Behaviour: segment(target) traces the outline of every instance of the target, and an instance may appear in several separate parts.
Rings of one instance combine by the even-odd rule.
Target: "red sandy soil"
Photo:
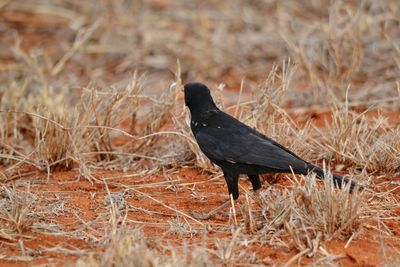
[[[91,182],[79,176],[77,171],[62,171],[54,172],[48,181],[45,173],[38,173],[17,179],[31,182],[31,192],[46,199],[66,199],[66,211],[60,215],[46,218],[56,223],[62,231],[70,232],[98,218],[99,214],[109,214],[110,212],[105,200],[108,194],[107,189],[112,193],[122,192],[126,189],[132,188],[125,192],[124,198],[127,202],[129,209],[126,223],[131,227],[138,226],[150,240],[179,246],[183,244],[204,245],[213,248],[216,240],[230,240],[233,223],[227,212],[216,215],[210,219],[197,222],[184,215],[193,212],[209,211],[227,200],[227,189],[223,178],[212,179],[210,174],[194,168],[182,167],[178,169],[166,171],[166,177],[162,171],[148,177],[136,176],[135,172],[99,171],[92,175],[99,180]],[[80,256],[50,249],[58,246],[73,251],[102,251],[104,246],[95,246],[87,238],[58,236],[50,233],[40,233],[34,232],[28,228],[22,235],[23,246],[28,253],[24,256],[17,240],[0,239],[1,266],[26,266],[34,264],[53,264],[59,266],[76,261]],[[357,237],[346,247],[347,240],[334,240],[322,242],[321,245],[330,253],[339,257],[337,262],[344,266],[378,266],[384,263],[397,260],[400,244],[398,240],[400,236],[400,222],[389,218],[384,221],[395,237],[384,236],[377,231],[375,222],[368,223]],[[288,250],[267,245],[251,244],[247,249],[268,265],[285,263],[299,252],[294,249]],[[323,127],[331,118],[330,113],[308,110],[303,113],[298,113],[294,116],[299,125],[312,118],[316,127]],[[395,189],[391,195],[400,200],[400,189],[388,183],[389,178],[380,178],[373,187],[382,192]],[[171,230],[170,222],[186,222],[199,233],[187,234],[179,234]],[[264,187],[271,186],[291,186],[280,174],[274,184],[264,183]],[[400,122],[400,114],[384,113],[390,123],[396,124]],[[101,223],[94,226],[98,240],[107,223],[106,219],[101,228]],[[244,189],[251,191],[251,186],[247,179],[242,179],[242,197]],[[300,264],[312,263],[313,259],[302,256]],[[372,112],[369,116],[372,120],[378,115]],[[390,178],[390,181],[400,182],[400,178]],[[400,216],[400,208],[393,211],[393,213]],[[13,256],[15,260],[7,260],[8,256]],[[238,205],[245,200],[243,196]],[[174,211],[179,209],[183,214]],[[13,180],[9,184],[17,182]]]
[[[111,193],[117,193],[129,188],[124,197],[128,204],[129,209],[126,223],[131,227],[140,227],[148,239],[180,247],[182,244],[205,245],[213,249],[217,240],[228,240],[232,237],[231,230],[234,224],[228,213],[218,214],[208,220],[195,221],[176,211],[178,210],[189,216],[191,212],[209,211],[227,200],[227,188],[223,178],[210,179],[210,174],[194,168],[183,167],[167,171],[168,180],[162,171],[148,177],[136,176],[137,172],[101,171],[92,174],[98,180],[91,182],[79,176],[78,171],[54,171],[48,181],[45,173],[38,173],[17,179],[31,182],[31,192],[48,199],[65,199],[67,208],[63,214],[47,218],[57,224],[62,231],[71,232],[96,219],[101,214],[110,214],[109,207],[105,202],[108,188]],[[74,262],[81,256],[62,250],[50,250],[56,247],[76,251],[81,250],[85,252],[101,252],[105,248],[86,238],[59,236],[49,233],[40,233],[34,232],[28,228],[22,235],[23,246],[28,253],[24,256],[17,240],[0,239],[0,266],[23,266],[43,264],[52,264],[59,266]],[[360,234],[345,247],[347,240],[334,240],[322,242],[321,246],[332,254],[338,256],[337,263],[343,266],[379,266],[387,262],[398,261],[400,246],[398,239],[400,235],[400,222],[393,219],[385,219],[385,223],[393,234],[393,237],[383,236],[376,228],[376,223],[370,221]],[[267,265],[284,264],[299,252],[295,248],[289,249],[278,248],[267,244],[250,244],[246,251],[252,252]],[[323,127],[333,119],[329,110],[304,109],[290,114],[300,127],[310,120],[317,127]],[[385,182],[392,181],[400,182],[400,178],[382,178],[376,181],[379,192],[395,189],[391,194],[400,200],[400,189]],[[379,115],[384,116],[389,124],[397,126],[400,122],[400,113],[368,112],[367,117],[373,120]],[[171,230],[170,222],[189,223],[199,233],[187,234],[179,234]],[[242,196],[238,204],[244,201],[243,187],[251,192],[251,186],[248,180],[241,178]],[[106,221],[102,226],[98,224],[92,229],[98,233],[97,238],[107,228]],[[273,186],[291,186],[281,175]],[[293,263],[310,264],[315,259],[304,257]],[[113,140],[114,145],[121,145],[129,140],[122,138]],[[393,213],[400,216],[400,209],[396,209]],[[7,260],[11,255],[14,260]],[[270,186],[265,182],[264,187]],[[17,182],[13,180],[9,184]]]
[[[226,185],[222,177],[216,180],[210,180],[210,175],[197,169],[183,167],[171,172],[168,170],[169,180],[160,172],[149,177],[133,176],[134,172],[101,171],[94,174],[99,182],[91,182],[83,178],[79,178],[77,171],[54,172],[48,181],[45,173],[37,173],[18,180],[25,180],[30,182],[32,192],[47,199],[55,200],[60,199],[66,200],[66,212],[47,218],[60,226],[61,231],[70,232],[95,219],[101,214],[110,213],[104,199],[108,196],[105,180],[111,193],[122,192],[124,188],[134,188],[125,194],[124,198],[128,203],[129,209],[126,223],[143,229],[145,236],[154,241],[162,239],[173,245],[180,245],[184,243],[203,245],[203,229],[207,228],[206,246],[213,247],[217,239],[230,239],[233,222],[226,214],[219,214],[208,220],[201,220],[200,224],[173,210],[175,209],[189,215],[191,211],[208,211],[224,202],[228,198]],[[26,266],[42,264],[52,264],[59,266],[75,262],[79,256],[59,251],[45,251],[58,246],[73,251],[103,251],[103,246],[93,246],[93,242],[85,238],[58,236],[53,234],[33,232],[28,226],[19,241],[0,238],[0,266]],[[323,242],[321,245],[332,254],[340,256],[337,262],[343,266],[379,266],[386,262],[394,261],[398,255],[396,251],[400,251],[400,245],[398,241],[400,237],[400,222],[389,218],[384,221],[394,236],[390,237],[381,235],[372,223],[363,228],[361,235],[356,237],[345,249],[347,240],[335,240]],[[0,11],[0,17],[2,21],[15,28],[23,28],[27,25],[41,27],[51,24],[55,26],[66,23],[62,17],[34,16],[28,12]],[[253,252],[268,265],[285,263],[299,252],[293,249],[287,250],[270,246],[251,244],[247,250]],[[27,50],[33,44],[40,44],[47,49],[47,53],[55,53],[57,41],[46,33],[23,31],[22,49]],[[312,118],[316,127],[322,127],[333,120],[329,111],[313,110],[308,109],[301,113],[291,114],[301,126]],[[186,221],[194,228],[200,233],[178,235],[170,230],[169,222]],[[240,82],[237,78],[243,75],[235,73],[228,73],[220,80],[226,80],[229,87],[239,88]],[[379,113],[387,118],[390,124],[398,125],[400,121],[400,113]],[[278,183],[270,186],[290,186],[286,179],[278,179]],[[394,185],[386,184],[377,188],[381,191],[395,189]],[[151,1],[158,6],[173,5],[169,1]],[[246,179],[241,179],[241,185],[248,190],[252,187]],[[400,189],[398,188],[390,194],[400,200]],[[301,264],[312,263],[312,259],[301,257]],[[389,178],[376,180],[376,184],[384,184]],[[2,61],[13,61],[3,52]],[[103,229],[98,224],[93,231],[98,231],[100,236]],[[372,120],[379,115],[371,111],[369,116]],[[400,182],[400,178],[390,178],[390,181]],[[400,216],[399,208],[392,213]],[[21,247],[24,247],[27,254],[23,255]],[[10,256],[14,256],[15,260],[6,260]],[[12,44],[10,35],[5,37]],[[12,180],[8,184],[15,183],[17,180]],[[244,199],[239,199],[239,205]],[[164,205],[154,200],[162,201]],[[268,186],[265,182],[264,187]]]
[[[290,114],[296,121],[300,126],[304,126],[310,119],[315,126],[320,128],[325,126],[331,124],[333,119],[331,111],[327,109],[328,110],[307,109],[303,109],[297,111]],[[371,121],[375,120],[380,117],[383,117],[389,125],[395,126],[400,124],[400,113],[396,112],[368,111],[370,112],[365,113],[366,117]]]
[[[107,171],[97,173],[94,177],[105,180],[111,192],[120,192],[124,186],[136,189],[126,194],[124,199],[128,201],[130,209],[128,213],[127,222],[131,225],[136,225],[144,230],[145,236],[152,240],[168,240],[170,244],[182,245],[183,243],[204,245],[203,234],[187,234],[179,235],[169,231],[168,221],[187,220],[194,229],[203,229],[207,224],[207,246],[212,247],[216,239],[229,239],[231,235],[229,230],[233,223],[225,214],[216,215],[211,220],[201,220],[201,225],[187,218],[141,194],[145,193],[171,207],[188,214],[192,211],[207,211],[224,202],[227,197],[227,190],[223,177],[210,181],[209,175],[196,169],[183,167],[169,173],[171,181],[167,180],[162,173],[147,177],[128,176],[130,173]],[[103,182],[96,182],[92,183],[85,179],[77,179],[77,172],[73,171],[55,172],[47,183],[45,174],[39,175],[35,178],[24,178],[32,183],[31,191],[50,199],[61,198],[67,200],[67,211],[63,215],[47,218],[55,221],[65,231],[71,231],[82,225],[82,221],[89,222],[97,217],[99,213],[108,211],[104,199],[107,195],[107,190]],[[322,243],[323,247],[332,254],[340,256],[338,262],[344,266],[378,266],[389,260],[394,260],[395,250],[400,250],[400,245],[396,240],[389,237],[384,238],[372,227],[364,227],[361,237],[355,238],[346,249],[346,240],[335,240]],[[15,261],[0,259],[0,266],[26,266],[34,264],[55,264],[56,266],[74,262],[78,256],[57,252],[46,252],[44,248],[52,248],[56,246],[72,249],[81,249],[87,251],[102,251],[101,247],[93,247],[83,239],[69,237],[57,236],[51,234],[37,233],[27,230],[23,235],[23,243],[26,251],[30,251],[30,257],[23,257]],[[253,245],[247,250],[253,252],[267,264],[283,264],[296,254],[295,250],[288,251],[266,245]],[[17,240],[1,240],[1,255],[23,256]],[[387,219],[386,223],[395,236],[400,237],[400,222]],[[250,191],[250,183],[242,178],[241,185]],[[311,259],[303,257],[301,263],[312,263]],[[283,179],[278,179],[278,184],[289,184]],[[394,194],[398,199],[400,195],[399,189]],[[384,243],[386,254],[382,252]]]

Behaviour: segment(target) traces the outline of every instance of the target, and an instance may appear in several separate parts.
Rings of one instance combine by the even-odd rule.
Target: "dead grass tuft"
[[[293,189],[289,189],[285,188],[281,190],[273,187],[269,188],[254,200],[260,209],[253,209],[251,202],[247,201],[242,209],[244,220],[244,227],[251,233],[258,237],[254,239],[258,242],[266,242],[288,248],[294,245],[299,251],[303,251],[307,250],[308,256],[313,256],[318,249],[320,242],[333,239],[347,239],[360,234],[368,207],[363,193],[356,192],[352,194],[348,194],[348,187],[341,190],[336,189],[329,178],[324,181],[322,187],[313,174],[305,177],[304,183],[300,183],[295,179],[293,182]]]
[[[399,172],[400,161],[400,151],[399,140],[400,128],[397,126],[393,126],[388,123],[385,118],[379,115],[374,119],[368,118],[368,111],[361,113],[357,113],[349,109],[347,102],[336,106],[332,110],[332,123],[328,124],[327,128],[319,132],[323,141],[316,141],[317,146],[316,150],[320,157],[330,161],[334,160],[335,162],[353,166],[360,170],[365,168],[370,172],[378,172],[388,174],[395,174]]]
[[[348,2],[338,1],[333,1],[328,9],[324,8],[328,2],[322,1],[317,3],[289,1],[281,4],[281,8],[279,14],[282,36],[286,41],[289,49],[303,73],[307,76],[313,89],[315,100],[322,104],[330,101],[325,96],[330,96],[333,100],[337,98],[345,101],[347,85],[356,83],[364,89],[352,95],[352,99],[365,101],[373,96],[389,97],[396,96],[395,88],[396,78],[399,66],[398,61],[399,51],[395,47],[400,32],[396,20],[400,8],[392,1],[365,1],[361,2],[353,1]],[[302,16],[294,22],[292,17],[304,13],[313,14],[308,16]],[[377,77],[374,79],[367,79],[367,77]]]
[[[203,249],[186,250],[183,255],[177,254],[177,251],[167,249],[163,252],[168,254],[160,255],[158,250],[163,249],[161,245],[147,240],[146,239],[141,231],[137,229],[130,230],[126,229],[120,229],[113,237],[105,249],[105,251],[99,254],[92,254],[87,257],[79,259],[76,266],[191,266],[195,267],[200,266],[209,266],[211,263],[210,259]]]
[[[11,188],[4,185],[2,187],[2,196],[0,207],[1,220],[3,221],[1,229],[0,228],[1,235],[7,239],[14,239],[14,236],[18,235],[22,235],[26,229],[30,227],[32,223],[31,218],[32,215],[31,210],[37,198],[30,190],[30,186],[26,185],[23,192],[19,192],[17,188]]]
[[[324,250],[324,240],[346,239],[346,246],[359,238],[364,240],[363,231],[370,231],[381,239],[398,241],[398,181],[400,161],[400,129],[398,125],[400,49],[399,5],[397,0],[333,1],[202,1],[158,0],[148,1],[102,0],[96,1],[32,0],[28,1],[3,1],[0,5],[0,183],[0,236],[11,254],[19,247],[15,255],[0,255],[0,259],[27,261],[60,255],[63,261],[69,255],[80,256],[79,265],[107,266],[143,265],[188,266],[276,264],[276,259],[264,258],[252,250],[268,244],[273,251],[297,252],[285,265],[300,263],[303,256],[313,257],[311,265],[335,265],[340,257]],[[217,196],[212,187],[222,185],[220,172],[200,151],[190,131],[188,115],[181,96],[182,82],[202,81],[211,87],[218,105],[224,110],[276,140],[313,163],[329,162],[332,169],[366,185],[366,192],[349,195],[342,190],[333,189],[329,179],[324,183],[317,183],[312,175],[299,182],[293,177],[292,185],[284,189],[279,180],[254,201],[249,195],[235,218],[240,224],[231,227],[229,222],[202,222],[191,217],[187,202],[181,207],[174,205],[188,192],[198,200],[214,201]],[[52,235],[69,244],[33,249],[23,243],[31,231],[33,235]],[[183,181],[175,176],[182,166],[199,169],[213,177],[203,181]],[[169,243],[170,237],[195,243],[202,234],[213,237],[205,243],[175,247]],[[136,227],[139,223],[147,230],[157,226],[158,240],[147,239]],[[327,113],[324,127],[313,124],[313,118]],[[75,238],[86,245],[76,248],[62,238]],[[83,177],[89,181],[64,180],[64,175]],[[210,183],[210,190],[196,193],[205,183]],[[76,195],[90,201],[90,205],[76,200]],[[138,200],[143,206],[131,206],[132,199]],[[111,179],[103,177],[108,172],[116,172]]]

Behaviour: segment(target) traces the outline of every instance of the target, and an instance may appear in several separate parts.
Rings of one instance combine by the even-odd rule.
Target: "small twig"
[[[310,252],[312,250],[309,248],[307,248],[305,249],[291,258],[285,265],[282,266],[284,267],[288,267],[297,260],[299,259],[304,255]]]
[[[128,190],[131,190],[152,200],[160,204],[164,207],[173,211],[174,211],[179,214],[185,217],[190,219],[195,222],[201,225],[205,225],[204,224],[191,216],[181,211],[171,207],[167,205],[163,202],[154,198],[151,196],[145,193],[133,188],[129,188]]]
[[[51,75],[54,76],[58,74],[63,68],[66,62],[72,58],[73,56],[86,41],[87,41],[100,25],[102,20],[98,19],[90,26],[86,29],[81,29],[77,34],[74,42],[72,46],[64,55],[55,65],[51,71]]]
[[[230,198],[232,209],[234,221],[235,226],[237,226],[238,222],[237,221],[236,211],[234,201],[233,196],[232,194],[228,195],[230,196]]]
[[[349,238],[344,247],[345,248],[347,248],[348,247],[355,236],[355,233],[352,233],[351,237]]]

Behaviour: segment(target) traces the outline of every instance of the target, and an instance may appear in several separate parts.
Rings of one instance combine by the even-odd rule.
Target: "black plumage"
[[[292,172],[305,175],[313,171],[319,179],[324,179],[324,173],[322,169],[304,160],[288,149],[273,140],[218,109],[211,96],[209,89],[204,85],[200,83],[189,83],[184,86],[185,102],[191,113],[191,130],[203,153],[213,162],[221,168],[224,174],[228,189],[234,200],[239,197],[238,180],[240,174],[247,174],[255,191],[261,189],[261,183],[259,178],[259,174],[266,173],[285,173]],[[337,187],[341,188],[346,181],[341,176],[333,174],[334,183]],[[352,181],[350,188],[352,190],[355,185]]]

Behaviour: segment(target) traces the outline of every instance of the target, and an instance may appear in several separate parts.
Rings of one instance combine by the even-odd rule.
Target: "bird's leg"
[[[252,184],[252,185],[254,192],[260,192],[262,185],[261,187],[261,182],[259,176],[260,175],[248,175],[249,178]]]
[[[261,188],[262,187],[261,182],[259,176],[260,175],[248,175],[253,187],[254,192],[254,196],[257,198],[261,197],[260,196]]]
[[[227,183],[229,195],[231,196],[234,202],[239,196],[238,183],[239,174],[230,172],[224,169],[223,170],[225,179]],[[196,213],[192,212],[192,216],[197,219],[208,219],[219,211],[227,206],[231,203],[231,200],[229,200],[224,203],[216,208],[207,213]]]
[[[227,201],[221,205],[215,208],[209,212],[207,213],[202,213],[192,212],[192,216],[197,219],[208,219],[222,209],[228,206],[231,202],[230,200],[228,201]]]
[[[254,191],[254,196],[259,197],[260,197],[261,193],[261,188]]]
[[[249,178],[252,184],[254,192],[253,195],[254,198],[253,199],[259,206],[261,202],[260,192],[261,194],[261,183],[260,179],[258,175],[248,175]]]
[[[262,204],[261,192],[261,188],[256,190],[255,190],[253,194],[254,199],[257,204],[260,205],[261,202]]]

